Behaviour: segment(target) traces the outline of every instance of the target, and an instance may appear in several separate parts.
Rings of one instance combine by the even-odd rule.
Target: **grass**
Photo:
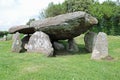
[[[96,61],[90,59],[91,55],[91,54],[86,52],[84,48],[84,45],[83,36],[81,36],[76,38],[76,41],[80,48],[80,52],[78,53],[69,53],[71,54],[75,54],[73,55],[58,56],[56,57],[48,58],[41,54],[32,54],[22,53],[20,54],[11,52],[11,45],[12,41],[5,41],[0,42],[0,80],[120,80],[120,36],[108,36],[109,46],[109,55],[111,55],[115,59],[111,61],[103,60]]]

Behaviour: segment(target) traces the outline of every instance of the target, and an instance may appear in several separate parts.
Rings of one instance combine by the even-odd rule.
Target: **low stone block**
[[[74,52],[78,52],[79,50],[78,46],[77,45],[74,40],[75,39],[69,39],[67,45],[66,49],[67,47],[67,51]]]
[[[64,45],[58,42],[53,42],[53,47],[54,45],[55,50],[61,50],[65,49]]]

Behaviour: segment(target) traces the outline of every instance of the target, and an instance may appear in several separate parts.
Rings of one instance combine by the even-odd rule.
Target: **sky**
[[[20,25],[25,25],[29,20],[30,19],[34,18],[37,19],[38,19],[38,18],[40,11],[41,11],[47,7],[50,2],[52,2],[56,4],[61,3],[65,0],[0,0],[0,31],[8,31],[9,28],[13,26]],[[98,1],[102,2],[105,0],[100,0]]]

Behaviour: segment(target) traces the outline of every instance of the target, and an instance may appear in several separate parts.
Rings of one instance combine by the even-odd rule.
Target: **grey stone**
[[[20,32],[16,32],[16,33],[12,35],[12,40],[13,42],[16,37],[16,34]],[[19,33],[19,35],[20,35],[20,34]]]
[[[14,37],[13,38],[12,51],[13,52],[15,52],[20,53],[22,49],[21,45],[22,47],[22,42],[20,38],[20,33],[17,32],[17,33],[13,35]]]
[[[17,32],[26,34],[30,34],[35,32],[34,28],[27,25],[20,25],[18,26],[14,26],[9,29],[9,33],[16,33]]]
[[[67,51],[74,52],[78,52],[79,50],[78,46],[77,45],[74,40],[75,39],[69,39],[66,47],[67,49]]]
[[[97,33],[91,32],[89,32],[85,34],[84,40],[85,44],[85,48],[90,52],[92,53],[94,45],[95,45],[96,37],[97,37]]]
[[[3,41],[6,41],[7,40],[7,36],[5,34],[3,37]]]
[[[6,41],[7,40],[7,36],[5,34],[1,39],[0,37],[0,41]]]
[[[39,31],[36,32],[32,35],[31,36],[28,43],[27,47],[27,51],[30,52],[43,53],[47,56],[53,56],[54,49],[53,48],[48,35],[40,31],[38,32]]]
[[[17,32],[18,30],[18,32],[26,34],[33,33],[36,31],[41,31],[49,35],[49,37],[53,40],[61,40],[70,39],[76,37],[90,29],[93,25],[98,23],[98,20],[94,17],[93,17],[89,14],[85,12],[81,11],[77,11],[79,12],[74,12],[60,15],[53,17],[48,18],[41,20],[39,20],[31,22],[30,26],[25,27],[17,26],[9,29],[9,32],[12,33]]]
[[[101,32],[99,32],[99,34],[97,36],[94,48],[93,49],[91,59],[100,59],[104,58],[108,56],[108,46],[107,35],[105,33]]]
[[[55,50],[64,50],[65,49],[64,45],[58,42],[53,42],[53,47],[54,45]]]

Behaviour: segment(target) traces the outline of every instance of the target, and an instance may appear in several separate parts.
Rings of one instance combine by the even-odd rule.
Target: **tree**
[[[65,2],[64,3],[67,8],[67,12],[71,12],[80,11],[84,11],[89,12],[88,9],[90,5],[94,3],[94,0],[65,0]]]
[[[33,21],[35,21],[34,17],[33,19],[29,19],[29,21],[25,24],[27,25],[31,25],[29,24]]]
[[[44,10],[45,17],[52,17],[57,15],[66,13],[65,10],[66,12],[65,8],[66,9],[64,5],[60,4],[58,4],[50,3],[47,8],[48,9]]]

